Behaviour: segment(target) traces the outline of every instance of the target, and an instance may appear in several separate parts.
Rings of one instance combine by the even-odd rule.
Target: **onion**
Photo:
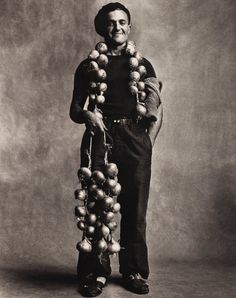
[[[107,84],[103,82],[99,84],[98,87],[98,91],[101,92],[105,92],[107,89]]]
[[[119,203],[115,203],[112,208],[112,211],[115,213],[119,212],[121,208],[121,205]]]
[[[99,229],[100,227],[101,229],[102,223],[100,220],[97,220],[95,225],[97,226],[95,227]]]
[[[89,55],[88,57],[90,57],[88,58],[94,60],[98,58],[99,54],[100,53],[96,50],[92,50]]]
[[[93,171],[92,175],[92,179],[97,183],[99,184],[104,182],[106,180],[104,175],[101,171],[97,170],[96,170],[94,171]]]
[[[142,91],[139,93],[139,99],[140,101],[144,101],[146,98],[146,92]]]
[[[94,104],[94,103],[96,99],[96,95],[94,94],[89,94],[89,102],[90,104]]]
[[[80,206],[76,206],[75,209],[75,216],[80,217],[84,217],[86,215],[86,211],[85,207]]]
[[[99,104],[103,104],[105,101],[105,97],[102,95],[98,95],[96,98],[96,103]]]
[[[105,193],[104,192],[102,189],[97,189],[94,195],[94,196],[96,199],[97,200],[101,200],[105,197]]]
[[[93,201],[89,201],[91,202],[87,203],[87,207],[88,209],[92,209],[95,205],[96,203]]]
[[[77,243],[76,247],[78,251],[88,253],[92,251],[92,246],[88,239],[86,237],[85,239]]]
[[[131,69],[133,69],[137,68],[139,64],[138,60],[134,57],[131,57],[129,60],[129,65]]]
[[[143,116],[145,115],[147,111],[145,106],[139,103],[137,103],[136,108],[137,114],[142,117]]]
[[[114,179],[108,178],[105,182],[104,184],[105,188],[108,188],[108,190],[115,187],[117,183],[118,182]]]
[[[97,217],[95,214],[91,213],[89,214],[87,214],[86,219],[86,220],[90,225],[94,225],[96,223]]]
[[[75,198],[79,200],[85,200],[86,196],[86,191],[83,189],[76,189],[75,192]]]
[[[89,88],[92,92],[93,91],[97,88],[97,83],[93,81],[89,82]]]
[[[108,250],[111,254],[116,253],[118,253],[120,250],[120,245],[117,241],[116,242],[113,238],[110,243],[108,245]]]
[[[89,184],[88,190],[89,194],[94,195],[95,195],[98,188],[99,187],[95,184],[91,184],[90,186]]]
[[[118,174],[118,169],[116,164],[114,163],[108,163],[107,165],[106,163],[105,169],[105,173],[111,178],[113,178],[117,176]]]
[[[95,227],[93,226],[89,226],[86,228],[86,232],[90,235],[94,234],[95,230]]]
[[[105,70],[104,69],[100,69],[96,71],[96,77],[98,81],[104,81],[105,80],[107,75],[106,74]]]
[[[107,45],[103,42],[99,42],[95,47],[95,48],[100,54],[104,54],[107,53],[108,49]]]
[[[108,210],[113,207],[114,203],[114,201],[112,197],[105,197],[102,203],[103,203],[104,210]]]
[[[126,49],[126,53],[131,56],[133,56],[135,52],[135,44],[133,42],[129,41],[128,41]]]
[[[132,71],[130,74],[130,79],[132,80],[139,81],[140,80],[140,76],[139,72],[135,71]]]
[[[108,63],[108,57],[106,55],[102,54],[101,53],[97,59],[97,63],[101,66],[106,66]]]
[[[104,217],[106,223],[107,221],[107,223],[111,222],[114,217],[114,213],[110,211],[106,213]]]
[[[130,85],[129,90],[132,95],[134,95],[138,94],[138,88],[135,86],[131,86]]]
[[[111,193],[115,196],[118,196],[119,195],[121,191],[121,187],[120,183],[117,183],[115,187],[111,189]]]
[[[117,227],[117,223],[114,221],[110,221],[112,222],[106,223],[106,224],[108,228],[112,231],[114,231]]]
[[[91,71],[95,71],[96,69],[96,72],[99,68],[98,63],[94,61],[90,61],[88,67],[88,71],[90,72]]]
[[[140,74],[140,76],[144,76],[147,72],[145,66],[141,65],[138,67],[138,71]]]
[[[107,226],[103,224],[101,228],[101,231],[102,235],[105,239],[109,236],[110,232],[110,230]]]
[[[84,220],[80,220],[79,222],[78,220],[77,226],[80,230],[84,231],[86,229],[86,225]]]
[[[142,59],[143,59],[141,54],[139,53],[141,52],[136,51],[134,54],[134,56],[140,63]]]
[[[102,239],[98,241],[97,246],[99,253],[101,253],[105,251],[106,251],[108,246],[107,247],[107,243],[103,237]]]
[[[145,90],[145,83],[143,81],[139,81],[137,84],[137,86],[140,92],[141,91]]]

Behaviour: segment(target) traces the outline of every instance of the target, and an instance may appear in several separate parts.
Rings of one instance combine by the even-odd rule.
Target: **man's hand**
[[[97,116],[97,115],[90,111],[86,111],[84,114],[84,119],[86,127],[91,133],[93,135],[97,132],[103,132],[107,129],[102,119]]]
[[[163,117],[163,109],[162,104],[160,104],[157,111],[157,121],[155,121],[151,122],[150,126],[148,130],[148,132],[152,145],[153,146],[154,146],[155,140],[157,136],[162,125]]]

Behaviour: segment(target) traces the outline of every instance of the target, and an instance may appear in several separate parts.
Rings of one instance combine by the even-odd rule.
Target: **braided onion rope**
[[[90,59],[89,64],[87,70],[90,78],[89,87],[89,109],[95,113],[98,117],[102,118],[102,111],[98,109],[97,105],[102,105],[105,101],[105,92],[107,91],[108,87],[106,83],[107,74],[106,71],[106,67],[108,63],[108,59],[107,55],[108,51],[108,48],[105,42],[98,42],[94,50],[89,53],[88,58]],[[145,89],[145,84],[143,78],[147,72],[145,66],[141,64],[143,58],[141,54],[136,49],[134,42],[128,41],[125,49],[125,53],[129,58],[129,76],[130,80],[128,84],[130,93],[136,97],[136,109],[137,117],[141,118],[145,115],[147,111],[145,105],[146,94]]]

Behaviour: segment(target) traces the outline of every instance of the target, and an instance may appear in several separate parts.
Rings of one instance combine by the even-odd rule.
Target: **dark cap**
[[[117,2],[113,3],[110,3],[102,7],[98,12],[96,16],[94,21],[95,27],[96,32],[100,35],[104,37],[104,28],[106,24],[106,17],[109,12],[116,10],[120,10],[124,11],[127,15],[129,24],[130,24],[131,18],[129,10],[123,5],[121,3]]]

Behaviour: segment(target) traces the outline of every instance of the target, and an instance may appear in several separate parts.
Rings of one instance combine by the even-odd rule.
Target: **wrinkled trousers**
[[[122,188],[121,192],[117,199],[121,205],[120,240],[120,244],[123,249],[119,252],[119,270],[121,274],[140,273],[143,278],[147,279],[149,274],[148,255],[146,240],[146,217],[148,202],[151,173],[151,168],[152,146],[150,138],[144,127],[135,122],[129,123],[105,123],[108,129],[106,142],[111,143],[112,147],[109,156],[109,162],[113,162],[117,164],[119,172],[118,175],[118,180]],[[77,268],[79,278],[83,279],[86,276],[92,273],[97,276],[103,276],[108,277],[111,273],[110,261],[108,253],[103,254],[101,261],[99,261],[96,255],[92,253],[79,253],[79,258]],[[97,133],[93,138],[91,149],[92,166],[92,170],[102,170],[104,166],[104,156],[105,152],[104,137],[103,133]],[[86,130],[83,137],[81,147],[81,166],[88,166],[88,150],[90,143],[90,133]]]

